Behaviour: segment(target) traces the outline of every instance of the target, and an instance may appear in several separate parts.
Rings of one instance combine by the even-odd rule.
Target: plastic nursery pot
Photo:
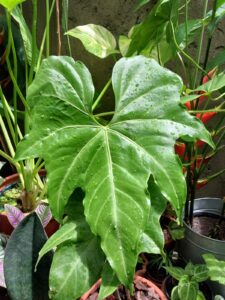
[[[137,275],[135,275],[135,279],[134,280],[135,282],[139,282],[145,285],[150,288],[153,288],[155,293],[159,296],[160,300],[168,300],[166,296],[164,294],[154,283],[148,280],[147,279]],[[80,299],[81,300],[86,300],[93,294],[98,291],[99,288],[101,284],[101,279],[99,279]],[[108,297],[106,298],[112,298],[110,297],[112,296]]]
[[[3,233],[7,235],[10,235],[14,229],[12,225],[9,222],[7,216],[5,212],[1,212],[0,215],[0,233]],[[9,189],[19,181],[19,176],[18,174],[14,174],[5,178],[3,182],[0,187],[0,195],[5,191]],[[57,221],[53,219],[51,219],[47,226],[45,228],[46,233],[49,238],[59,227],[59,225]],[[45,176],[46,173],[45,170],[41,170],[39,173],[40,176]]]
[[[218,259],[225,261],[225,241],[221,240],[217,240],[203,235],[194,231],[191,227],[184,223],[185,233],[184,239],[178,241],[178,251],[180,256],[187,262],[190,260],[194,263],[203,263],[202,254],[206,253],[210,253],[214,255]],[[199,198],[194,201],[194,215],[198,214],[211,213],[211,214],[221,216],[223,208],[223,199],[217,198]],[[225,297],[225,285],[221,285],[216,282],[211,281],[209,284],[210,287],[215,294],[219,294]]]

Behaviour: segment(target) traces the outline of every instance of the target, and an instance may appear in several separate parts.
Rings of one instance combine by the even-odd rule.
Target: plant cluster
[[[6,56],[7,65],[13,85],[13,107],[7,102],[2,89],[0,93],[4,114],[1,125],[11,156],[2,151],[1,155],[15,165],[25,186],[31,206],[24,205],[25,210],[34,210],[33,198],[33,179],[41,184],[36,174],[44,164],[47,173],[48,185],[48,201],[53,215],[61,224],[60,229],[48,240],[40,251],[37,266],[54,250],[54,255],[49,277],[51,299],[77,299],[99,278],[103,277],[98,299],[103,299],[114,291],[120,283],[133,290],[133,277],[139,254],[143,252],[163,254],[163,235],[159,220],[168,202],[173,206],[178,222],[182,223],[184,205],[193,199],[194,191],[208,153],[208,145],[213,149],[212,156],[218,151],[224,135],[222,119],[218,123],[214,132],[207,132],[202,119],[224,112],[223,103],[217,104],[224,96],[222,90],[225,85],[225,73],[208,72],[218,66],[218,58],[209,64],[206,52],[204,67],[200,65],[204,32],[209,29],[208,48],[209,52],[213,32],[225,12],[225,0],[214,1],[213,10],[207,11],[207,0],[202,19],[188,19],[190,1],[168,0],[159,0],[141,23],[133,27],[127,36],[119,36],[118,45],[113,35],[104,27],[92,24],[77,27],[68,31],[65,26],[66,35],[80,39],[87,50],[102,59],[112,54],[116,59],[111,76],[100,93],[96,93],[90,72],[82,62],[74,61],[71,56],[49,56],[49,22],[54,4],[58,8],[58,1],[53,1],[50,9],[48,0],[46,6],[47,24],[39,52],[36,43],[37,0],[33,0],[33,23],[31,36],[23,16],[21,6],[23,1],[0,1],[6,7],[7,25],[9,29]],[[24,95],[17,83],[17,61],[11,24],[11,18],[15,19],[19,26],[24,45],[26,82]],[[95,113],[110,85],[113,90],[115,101],[115,112]],[[23,220],[20,227],[15,230],[10,243],[10,250],[18,241],[17,234],[22,227],[38,223],[34,213]],[[188,47],[200,35],[197,61],[188,54]],[[183,68],[184,79],[164,66],[172,60]],[[23,102],[24,135],[19,129],[17,98]],[[7,287],[13,294],[18,287],[25,287],[22,275],[13,286],[11,279]],[[174,148],[178,140],[183,146],[183,166]],[[37,257],[38,246],[26,266],[33,271],[34,261]],[[36,243],[38,236],[31,229],[28,236]],[[204,144],[199,165],[199,141]],[[29,282],[36,284],[38,279],[30,275]],[[63,1],[64,9],[68,9],[68,1]],[[215,135],[219,138],[214,145],[212,139]],[[12,52],[13,64],[8,58]],[[32,295],[32,283],[28,294]],[[185,23],[180,19],[184,13]],[[140,5],[150,1],[139,1]],[[37,245],[42,247],[44,239]],[[46,43],[46,53],[42,52]],[[185,208],[189,215],[189,205]],[[4,125],[6,121],[10,131]]]

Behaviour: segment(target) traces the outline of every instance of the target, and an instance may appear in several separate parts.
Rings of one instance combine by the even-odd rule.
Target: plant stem
[[[15,151],[12,144],[8,134],[8,132],[6,128],[5,124],[1,115],[0,116],[0,126],[2,130],[5,140],[11,156],[14,157],[15,153]]]
[[[46,39],[47,32],[46,28],[45,28],[41,43],[39,54],[39,56],[37,60],[37,65],[36,70],[37,72],[39,68],[41,63],[43,53]],[[57,0],[53,0],[51,6],[49,14],[49,21],[50,23],[50,19],[52,15],[55,4],[55,1]]]
[[[115,112],[116,111],[111,111],[109,112],[105,112],[93,115],[95,116],[93,117],[101,117],[113,115]]]
[[[112,80],[111,77],[106,84],[97,98],[92,106],[92,111],[94,111],[96,107],[97,107],[105,93],[111,84]]]
[[[50,23],[49,8],[49,0],[46,0],[46,56],[47,58],[50,54],[50,25],[49,27]]]
[[[56,13],[57,25],[57,29],[58,45],[58,51],[57,53],[60,57],[61,53],[61,33],[60,18],[60,11],[59,0],[56,0]]]
[[[37,40],[37,36],[36,38],[37,30],[37,0],[32,0],[33,7],[32,24],[32,58],[30,70],[29,77],[29,86],[33,80],[35,66],[36,64],[36,58]]]
[[[200,62],[202,50],[203,42],[205,27],[205,26],[204,22],[202,22],[201,34],[200,35],[200,40],[198,44],[199,45],[198,49],[197,58],[197,63],[199,66]],[[203,10],[203,20],[205,17],[207,12],[208,4],[208,0],[205,0],[205,4]],[[198,68],[196,67],[195,71],[194,80],[194,87],[195,87],[197,79],[198,72]]]
[[[212,39],[212,34],[208,39],[206,48],[206,52],[204,62],[203,67],[205,70],[208,62],[209,54],[209,53],[211,45]],[[214,2],[212,14],[211,21],[212,23],[214,19],[216,14],[216,9],[218,0],[215,0]]]
[[[200,70],[205,74],[206,74],[206,71],[191,57],[184,51],[181,49],[177,43],[175,35],[174,28],[172,21],[170,21],[171,29],[172,29],[173,39],[175,45],[177,49],[178,50],[191,62],[194,66]]]

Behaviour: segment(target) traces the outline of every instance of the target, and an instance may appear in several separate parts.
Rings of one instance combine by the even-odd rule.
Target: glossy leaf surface
[[[104,126],[98,123],[93,116],[91,110],[93,100],[94,90],[90,74],[84,65],[67,57],[52,57],[44,61],[34,81],[29,90],[28,101],[32,111],[33,126],[30,133],[18,148],[17,159],[40,156],[45,160],[48,177],[49,202],[54,216],[60,221],[69,197],[76,187],[80,187],[85,191],[84,205],[86,219],[90,226],[93,233],[101,237],[101,246],[106,255],[110,265],[116,273],[120,281],[127,286],[131,284],[137,259],[139,239],[145,228],[149,215],[149,194],[147,190],[148,178],[152,175],[163,196],[172,203],[177,213],[181,218],[186,192],[186,185],[182,174],[180,162],[174,152],[174,144],[178,136],[188,140],[200,139],[212,144],[210,136],[201,123],[191,116],[180,103],[180,91],[182,87],[182,83],[179,77],[173,73],[161,67],[154,61],[140,56],[124,59],[117,62],[113,70],[112,83],[115,95],[116,108],[114,116],[108,125]]]
[[[87,51],[95,55],[100,58],[104,58],[111,54],[119,52],[116,49],[116,41],[112,33],[102,26],[93,24],[87,24],[89,25],[78,26],[73,29],[69,30],[66,34],[79,39],[82,43]]]
[[[50,272],[50,282],[51,298],[55,300],[73,300],[78,298],[84,293],[100,278],[104,263],[105,263],[105,256],[100,247],[99,238],[94,235],[90,230],[90,228],[85,219],[83,212],[83,207],[82,203],[77,203],[76,208],[74,211],[74,220],[70,219],[60,228],[60,233],[56,232],[49,240],[41,251],[42,254],[52,246],[60,245],[56,250]]]
[[[10,296],[13,300],[29,300],[48,299],[48,278],[52,257],[52,253],[50,253],[41,259],[36,272],[34,272],[34,268],[38,255],[38,253],[46,241],[47,238],[40,221],[36,213],[32,213],[22,220],[22,221],[13,232],[6,246],[4,262],[4,270],[7,289]]]

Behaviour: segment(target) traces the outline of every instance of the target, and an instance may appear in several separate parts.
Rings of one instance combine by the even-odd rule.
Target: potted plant
[[[49,203],[54,216],[63,226],[50,238],[40,254],[41,256],[52,248],[57,247],[54,257],[50,275],[50,291],[52,299],[73,299],[82,295],[98,278],[103,277],[99,298],[104,297],[112,293],[120,283],[132,290],[133,276],[139,252],[160,251],[162,232],[158,221],[167,201],[171,202],[181,223],[186,191],[186,186],[179,159],[174,151],[174,144],[181,135],[185,140],[201,139],[213,146],[210,136],[200,121],[190,115],[180,101],[182,82],[179,76],[162,67],[154,60],[140,56],[121,59],[115,64],[112,75],[112,85],[115,96],[115,111],[110,121],[105,119],[103,114],[95,114],[94,109],[104,94],[104,90],[93,103],[94,89],[90,73],[81,62],[76,62],[70,57],[52,57],[44,60],[33,82],[29,88],[27,100],[31,109],[32,124],[30,132],[17,148],[16,160],[39,157],[44,159],[47,172]]]
[[[205,264],[194,264],[190,262],[185,266],[185,268],[169,266],[170,267],[165,267],[170,275],[164,281],[163,285],[163,289],[168,298],[172,300],[187,299],[215,299],[219,296],[211,292],[209,288],[206,283],[206,280],[209,278],[222,284],[224,284],[224,261],[219,260],[215,258],[212,254],[204,254],[203,257]]]

